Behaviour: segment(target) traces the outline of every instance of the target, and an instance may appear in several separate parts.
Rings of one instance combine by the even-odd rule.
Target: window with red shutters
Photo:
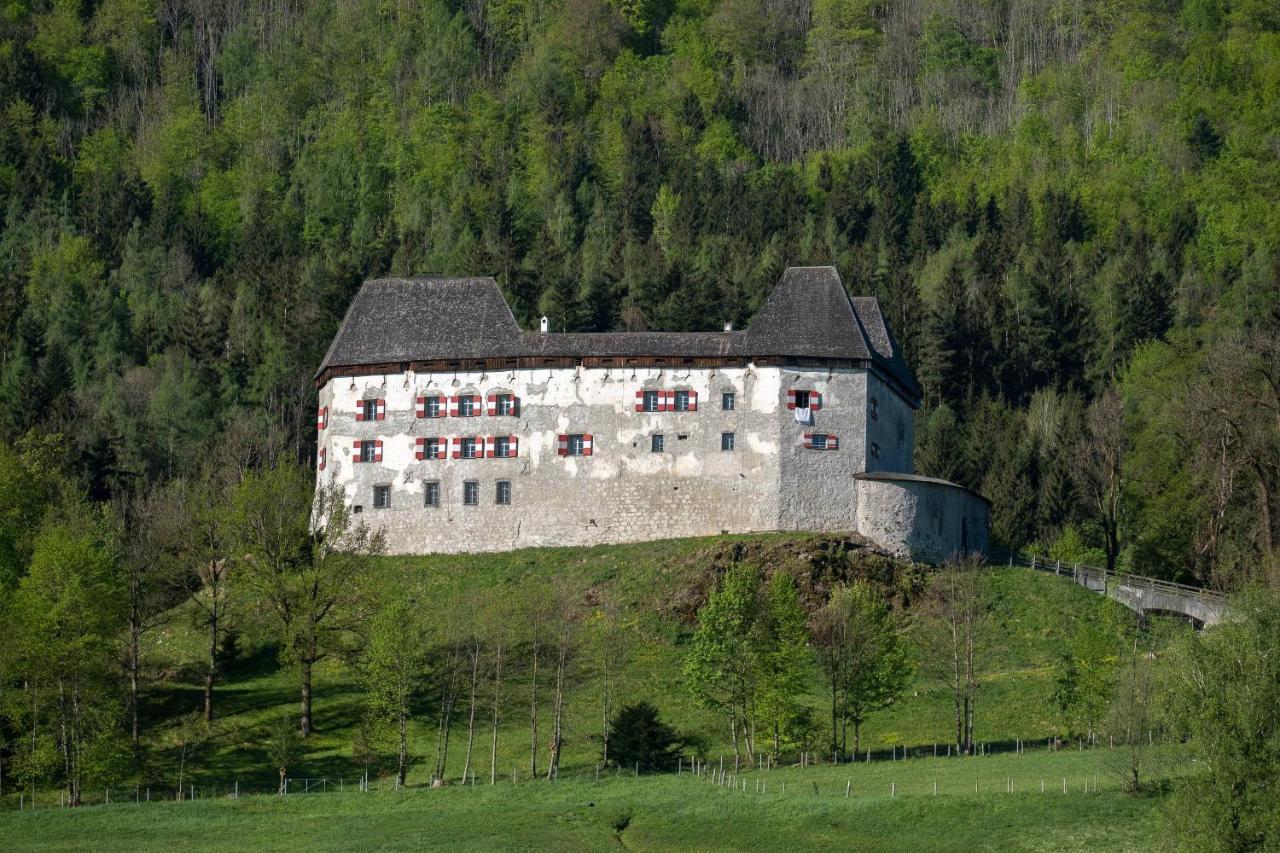
[[[425,449],[426,439],[422,437],[415,438],[415,459],[419,461],[424,460],[425,456]]]
[[[318,452],[318,470],[325,471],[327,459],[327,448],[320,448]]]
[[[353,461],[361,463],[373,463],[382,461],[382,440],[355,440],[354,447]]]
[[[515,436],[496,436],[491,439],[492,443],[491,448],[490,455],[497,458],[512,458],[517,456],[518,438]]]
[[[461,459],[461,438],[456,436],[451,438],[451,455],[453,459]]]
[[[570,436],[567,434],[557,434],[557,455],[561,456],[565,456],[569,455],[569,442]]]
[[[839,444],[838,436],[828,434],[806,433],[804,436],[804,446],[807,449],[824,450],[838,450]]]
[[[318,408],[317,419],[317,429],[321,431],[327,428],[328,422],[328,406]]]
[[[822,407],[822,395],[817,392],[809,392],[809,406],[812,411],[819,411]]]
[[[477,417],[481,415],[483,411],[482,400],[480,395],[467,394],[458,396],[458,410],[457,415],[460,417]]]

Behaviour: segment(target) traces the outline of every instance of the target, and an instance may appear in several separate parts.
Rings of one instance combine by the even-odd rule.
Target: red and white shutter
[[[379,439],[375,441],[375,449],[373,462],[377,463],[383,462],[383,441]]]
[[[320,448],[318,452],[318,469],[323,471],[326,466],[327,452],[327,448]]]
[[[415,403],[415,414],[417,418],[426,418],[426,396],[417,396]]]
[[[484,446],[484,454],[486,458],[495,458],[496,437],[492,436],[487,436],[482,439]]]
[[[385,399],[378,399],[376,402],[376,420],[380,421],[385,419]]]
[[[809,433],[805,433],[803,437],[804,447],[807,448],[812,449],[814,445],[813,442],[813,434]]]
[[[355,440],[353,444],[353,462],[358,463],[362,461],[361,455],[362,445],[362,440]]]
[[[828,435],[826,442],[826,450],[837,450],[839,440],[837,436],[832,435]]]
[[[461,459],[461,438],[456,436],[450,439],[452,447],[452,459]]]
[[[363,401],[358,401],[355,417],[357,422],[361,422],[365,420],[365,409]]]
[[[415,438],[415,459],[420,461],[426,458],[425,448],[426,446],[426,439],[422,437]]]
[[[696,390],[690,390],[688,393],[688,411],[693,412],[697,412],[698,396]]]
[[[587,456],[591,456],[593,453],[593,436],[590,434],[584,434],[583,436],[582,455]]]
[[[497,395],[491,394],[486,397],[487,409],[487,416],[497,416]]]
[[[317,422],[316,426],[318,431],[326,429],[327,423],[327,407],[319,407],[317,413]]]
[[[449,417],[454,417],[458,416],[459,406],[459,397],[455,395],[448,396],[447,411]]]
[[[519,397],[513,395],[511,398],[511,409],[510,414],[515,417],[519,417],[521,402]]]
[[[810,409],[815,412],[821,409],[822,405],[822,394],[815,392],[810,392]]]
[[[518,456],[518,436],[512,435],[508,437],[509,442],[507,455],[510,459]]]
[[[796,408],[796,391],[790,388],[787,392],[787,410],[793,410]]]
[[[557,454],[560,456],[568,456],[569,435],[565,434],[558,434],[557,439]]]
[[[672,405],[670,401],[670,392],[663,390],[658,390],[658,401],[657,410],[660,412],[666,412],[671,410]]]
[[[645,391],[642,389],[636,391],[635,402],[635,412],[644,412],[644,397]]]

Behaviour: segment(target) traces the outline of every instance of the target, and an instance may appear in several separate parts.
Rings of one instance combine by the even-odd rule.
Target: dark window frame
[[[735,411],[736,407],[736,392],[732,391],[722,392],[722,411]]]
[[[501,479],[496,481],[495,486],[495,504],[505,506],[512,504],[512,495],[511,480]]]
[[[736,434],[731,431],[725,431],[721,433],[721,446],[720,448],[722,452],[733,452],[736,448]]]
[[[424,481],[424,507],[437,508],[441,505],[441,483],[437,480]]]
[[[664,434],[660,433],[651,434],[651,444],[650,451],[653,453],[665,453],[665,439]]]
[[[662,411],[662,395],[660,391],[654,390],[644,390],[642,398],[642,411],[648,413],[656,413]]]
[[[463,506],[479,506],[479,480],[464,480],[463,485]]]
[[[387,509],[391,508],[391,486],[385,484],[373,485],[373,493],[372,506],[376,509]]]

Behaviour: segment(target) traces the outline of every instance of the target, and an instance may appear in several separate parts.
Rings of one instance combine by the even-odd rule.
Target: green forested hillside
[[[1139,570],[1226,584],[1271,554],[1280,531],[1280,441],[1276,440],[1280,251],[1280,12],[1270,0],[911,0],[560,0],[283,2],[279,0],[16,0],[0,13],[0,431],[9,440],[31,431],[65,436],[68,469],[97,500],[132,493],[159,478],[188,477],[210,458],[241,467],[311,453],[312,372],[360,280],[385,273],[492,273],[525,323],[544,311],[560,329],[702,329],[747,320],[786,264],[836,263],[852,290],[878,295],[927,392],[919,420],[918,469],[982,488],[994,501],[994,534],[1001,543],[1118,560]]]

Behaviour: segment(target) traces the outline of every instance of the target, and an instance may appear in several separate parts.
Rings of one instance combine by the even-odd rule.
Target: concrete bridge
[[[1034,570],[1052,573],[1070,578],[1081,586],[1107,596],[1141,615],[1154,614],[1180,616],[1190,621],[1198,628],[1222,622],[1229,614],[1229,605],[1226,596],[1214,591],[1166,581],[1107,570],[1103,568],[1045,560],[1037,557],[1021,558],[1010,555],[1009,565],[1023,565]]]

